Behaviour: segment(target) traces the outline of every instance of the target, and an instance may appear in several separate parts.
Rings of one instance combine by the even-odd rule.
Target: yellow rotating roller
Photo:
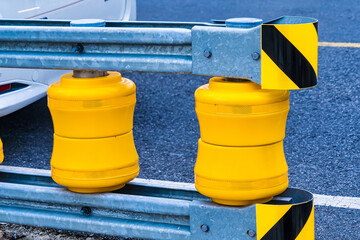
[[[1,164],[4,158],[3,149],[3,144],[0,138],[0,164]]]
[[[272,197],[284,191],[288,187],[287,166],[283,150],[283,140],[285,136],[285,128],[287,115],[289,108],[289,90],[262,90],[260,85],[247,80],[235,80],[213,77],[208,84],[202,86],[195,91],[196,112],[199,120],[201,136],[198,147],[198,155],[195,167],[195,185],[198,191],[218,203],[228,205],[243,205],[266,202],[272,199]]]
[[[133,139],[132,131],[133,125],[133,115],[136,101],[135,84],[130,80],[122,77],[120,73],[110,72],[106,76],[87,78],[73,77],[72,73],[63,75],[60,81],[51,85],[48,91],[48,105],[54,122],[54,144],[51,162],[52,174],[54,181],[72,191],[86,193],[111,191],[123,187],[125,183],[136,177],[139,171],[138,158]]]

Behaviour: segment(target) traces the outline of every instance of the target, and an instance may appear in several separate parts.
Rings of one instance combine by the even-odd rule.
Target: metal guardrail
[[[104,70],[148,72],[189,73],[200,75],[246,78],[258,83],[271,83],[268,89],[296,89],[315,86],[317,74],[317,54],[309,54],[313,57],[311,63],[307,62],[302,53],[313,53],[312,48],[317,49],[317,20],[298,17],[285,17],[277,20],[266,27],[275,41],[263,46],[261,40],[261,26],[257,25],[247,28],[239,28],[223,24],[154,22],[105,22],[105,27],[70,27],[71,21],[31,20],[0,20],[0,67],[85,70]],[[256,236],[257,221],[256,204],[244,207],[219,206],[198,193],[192,185],[135,179],[123,188],[115,192],[98,194],[81,194],[70,192],[53,182],[49,171],[0,166],[0,221],[21,224],[138,238],[166,239],[250,239]],[[309,219],[307,227],[313,225],[312,195],[305,191],[290,188],[264,205],[289,205],[287,213],[261,239],[272,239],[279,233],[297,235]],[[305,23],[312,34],[312,40],[307,47],[298,49],[272,24],[280,25]],[[268,79],[262,80],[260,54],[263,50],[267,50],[271,57],[267,59],[266,75]],[[280,72],[273,84],[272,73],[274,69]],[[290,205],[300,205],[304,203],[306,211]],[[299,212],[306,212],[304,216],[297,216]],[[287,33],[289,39],[295,36]],[[286,234],[282,239],[288,239]]]
[[[214,203],[197,192],[192,184],[188,184],[153,180],[136,179],[127,184],[124,188],[114,192],[98,194],[80,194],[69,191],[53,182],[50,175],[51,171],[16,167],[0,166],[0,221],[5,222],[35,226],[72,230],[111,235],[119,235],[125,237],[153,239],[234,239],[253,239],[248,234],[256,231],[256,218],[255,205],[244,207],[236,207],[222,206]],[[289,189],[267,204],[287,204],[301,201],[300,195],[304,195],[302,190]]]
[[[249,18],[236,18],[214,23],[170,22],[108,22],[101,20],[84,20],[64,21],[42,20],[14,20],[4,19],[0,20],[0,67],[55,69],[152,72],[181,73],[189,73],[199,75],[249,79],[261,85],[267,89],[301,89],[315,86],[317,82],[317,19],[302,17],[282,17],[265,23],[261,19]]]
[[[84,69],[100,70],[181,73],[188,73],[211,76],[238,77],[248,78],[260,84],[260,61],[254,60],[252,56],[253,52],[260,53],[260,26],[252,28],[241,28],[227,27],[223,24],[167,22],[106,22],[105,27],[70,27],[70,21],[35,20],[6,20],[0,20],[0,67],[55,69],[86,70]]]

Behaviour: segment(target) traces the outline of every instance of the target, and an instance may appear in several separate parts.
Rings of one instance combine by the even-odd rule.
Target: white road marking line
[[[40,9],[41,8],[39,6],[31,8],[18,11],[18,13],[22,13],[35,10]]]
[[[314,204],[318,206],[328,206],[340,208],[355,209],[360,209],[360,198],[358,197],[354,197],[334,196],[330,196],[326,195],[314,194],[315,201]]]
[[[360,43],[352,43],[336,42],[318,42],[318,46],[325,47],[345,47],[360,48]]]

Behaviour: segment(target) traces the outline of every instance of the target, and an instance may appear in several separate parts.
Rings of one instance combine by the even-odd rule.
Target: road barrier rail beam
[[[262,33],[262,26],[269,26],[280,25],[297,32],[296,25],[305,25],[318,23],[315,19],[299,17],[283,17],[262,25],[262,19],[250,20],[246,19],[241,21],[250,21],[246,24],[233,21],[215,23],[159,22],[118,22],[104,21],[104,27],[71,27],[71,21],[37,20],[14,20],[4,19],[0,20],[0,67],[53,69],[125,71],[173,73],[179,73],[249,79],[262,85],[262,64],[263,37],[270,39],[265,47],[270,51],[277,49],[272,58],[278,66],[284,67],[283,71],[291,77],[293,72],[304,74],[298,78],[302,81],[309,77],[308,69],[312,70],[303,57],[291,44],[284,44],[281,33],[274,33],[272,29],[266,27],[266,36]],[[280,83],[280,87],[291,88],[300,88],[312,86],[317,82],[302,86],[302,82],[296,83],[298,87],[291,85]],[[307,45],[317,47],[317,33],[311,40]],[[290,63],[277,61],[283,61],[289,53],[294,51],[295,56],[291,56]],[[298,64],[292,65],[295,58],[299,60]],[[265,83],[270,88],[274,88],[273,84]],[[300,38],[306,38],[307,34],[302,34]],[[308,50],[306,45],[305,47],[304,53]],[[268,66],[265,71],[270,71]],[[317,57],[317,51],[313,55]]]
[[[71,230],[135,238],[158,239],[226,239],[235,237],[239,239],[252,239],[251,234],[256,233],[256,205],[244,207],[232,207],[217,205],[207,198],[198,193],[192,184],[188,184],[140,179],[136,179],[129,183],[122,189],[111,193],[91,194],[85,194],[73,193],[58,185],[51,178],[50,171],[35,169],[4,166],[0,166],[0,222],[4,222],[34,226]],[[312,195],[306,191],[290,188],[267,204],[292,204],[312,199]]]

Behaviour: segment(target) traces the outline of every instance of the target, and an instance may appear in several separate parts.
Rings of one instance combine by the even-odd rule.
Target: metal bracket
[[[261,51],[260,26],[249,28],[235,28],[229,27],[225,28],[217,27],[196,26],[192,28],[192,73],[197,75],[220,76],[236,78],[245,78],[261,84],[261,61],[257,58],[253,59],[252,54],[256,53],[260,55]],[[205,51],[209,52],[210,56],[205,55]]]
[[[236,207],[222,206],[212,202],[206,201],[193,201],[190,205],[190,226],[192,239],[204,240],[211,239],[251,239],[247,233],[249,231],[256,231],[256,209],[255,205],[244,207]]]

